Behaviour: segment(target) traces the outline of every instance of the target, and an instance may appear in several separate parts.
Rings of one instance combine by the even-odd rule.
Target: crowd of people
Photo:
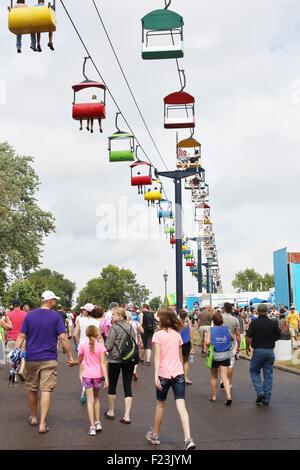
[[[289,310],[282,306],[279,311],[264,304],[255,307],[234,309],[232,304],[226,302],[222,308],[200,308],[190,313],[185,308],[177,313],[175,308],[165,307],[153,313],[146,303],[140,309],[132,304],[121,305],[113,301],[106,312],[102,307],[87,303],[81,308],[79,313],[65,311],[58,303],[59,299],[51,290],[42,293],[41,308],[32,310],[25,304],[22,309],[19,299],[14,300],[11,311],[2,311],[0,321],[0,363],[4,363],[7,354],[10,369],[9,380],[15,382],[18,376],[28,386],[30,411],[29,424],[38,428],[40,434],[48,433],[47,417],[50,409],[53,391],[57,383],[58,350],[60,342],[69,367],[78,366],[81,404],[87,403],[89,426],[88,435],[95,436],[101,429],[100,387],[108,390],[108,408],[104,413],[105,419],[116,420],[115,410],[119,377],[122,372],[124,399],[124,412],[120,420],[123,425],[131,425],[131,410],[133,405],[132,382],[139,380],[138,367],[143,362],[147,368],[154,362],[154,383],[156,390],[156,409],[152,428],[146,433],[146,439],[153,445],[160,445],[160,433],[168,391],[172,388],[184,436],[185,450],[191,450],[197,448],[191,435],[189,417],[185,401],[185,388],[193,384],[189,376],[189,366],[194,361],[195,347],[199,338],[202,357],[210,371],[211,383],[210,403],[216,402],[218,389],[223,389],[225,393],[225,406],[231,406],[233,402],[232,389],[234,364],[239,358],[240,351],[245,350],[248,355],[252,354],[250,365],[250,375],[256,394],[256,405],[269,405],[271,398],[275,342],[288,332],[296,340],[299,333],[300,320],[293,304]],[[40,418],[38,419],[38,395],[40,391]]]

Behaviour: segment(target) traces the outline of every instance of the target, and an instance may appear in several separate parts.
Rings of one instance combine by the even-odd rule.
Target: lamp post
[[[168,275],[166,271],[165,272],[163,275],[164,280],[165,284],[165,298],[164,302],[165,306],[168,306],[167,290],[167,287]]]
[[[212,274],[211,269],[213,261],[213,257],[211,256],[207,256],[208,275],[209,281],[209,299],[210,307],[212,307]]]

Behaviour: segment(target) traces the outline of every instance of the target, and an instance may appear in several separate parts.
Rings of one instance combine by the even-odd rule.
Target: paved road
[[[273,400],[270,407],[258,407],[254,405],[255,395],[249,380],[248,370],[249,362],[241,360],[236,365],[232,408],[223,406],[224,394],[220,391],[217,403],[209,403],[209,371],[203,366],[203,360],[197,355],[190,374],[194,384],[187,389],[187,405],[190,414],[192,433],[199,449],[300,449],[300,377],[286,372],[275,370],[274,377],[274,391]],[[69,369],[63,364],[64,356],[60,354],[59,384],[54,394],[54,401],[48,423],[52,431],[45,435],[39,435],[36,429],[27,424],[28,411],[26,397],[26,386],[19,384],[10,389],[7,382],[7,371],[3,366],[0,372],[0,414],[1,418],[0,435],[0,449],[62,449],[151,450],[144,438],[145,434],[152,422],[155,405],[155,397],[153,383],[153,367],[140,366],[140,380],[134,384],[134,403],[132,415],[132,425],[127,426],[115,421],[102,420],[103,432],[95,437],[87,436],[88,425],[85,406],[81,405],[78,398],[80,391],[77,375],[78,368]],[[161,435],[160,450],[181,450],[183,446],[181,428],[171,395],[167,405],[165,420]],[[116,417],[121,417],[123,400],[119,400]],[[102,391],[103,411],[107,406],[106,392]]]

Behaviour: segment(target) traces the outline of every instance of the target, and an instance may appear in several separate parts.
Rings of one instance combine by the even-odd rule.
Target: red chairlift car
[[[186,78],[184,70],[178,70],[183,77],[181,80],[182,87],[180,91],[172,93],[164,98],[164,127],[167,129],[181,129],[188,128],[192,129],[195,128],[195,98],[191,95],[184,91],[186,86]]]
[[[89,80],[85,74],[85,70],[86,62],[90,57],[86,57],[84,61],[83,69],[83,73],[85,80],[79,83],[72,86],[74,93],[74,98],[72,112],[73,119],[80,121],[88,120],[86,121],[97,119],[101,123],[102,119],[106,119],[106,87],[103,83]],[[89,102],[80,103],[76,102],[77,93],[83,90],[92,89],[92,87],[103,91],[103,98],[99,100],[92,97],[91,101]]]
[[[148,186],[152,184],[152,167],[150,163],[142,161],[138,161],[130,165],[131,171],[131,186],[137,186],[138,188],[138,192],[139,194],[143,194],[143,188],[144,186]]]
[[[170,238],[170,243],[173,249],[174,245],[176,245],[176,238],[173,234]]]
[[[179,91],[169,95],[164,98],[164,128],[169,129],[174,129],[195,128],[195,98],[190,94],[183,91]]]
[[[196,264],[194,260],[187,260],[186,263],[186,267],[195,267]]]

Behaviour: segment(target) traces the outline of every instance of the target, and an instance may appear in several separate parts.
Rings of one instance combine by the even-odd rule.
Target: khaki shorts
[[[211,326],[200,326],[199,331],[200,335],[200,339],[201,343],[205,340],[205,334],[210,331]]]
[[[298,335],[298,329],[294,328],[290,326],[289,329],[290,334],[292,338],[295,337],[299,336]]]
[[[25,375],[26,384],[30,391],[52,392],[55,388],[57,384],[57,360],[50,360],[52,361],[36,362],[26,362],[24,375]]]

